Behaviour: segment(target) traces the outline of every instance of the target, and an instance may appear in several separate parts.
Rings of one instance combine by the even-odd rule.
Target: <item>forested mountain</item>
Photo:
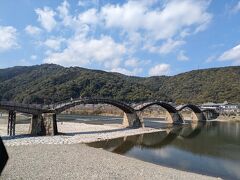
[[[234,102],[240,102],[240,66],[197,70],[180,74],[173,76],[158,76],[145,78],[139,77],[128,76],[117,73],[106,72],[97,70],[91,70],[78,67],[74,67],[66,68],[58,65],[50,64],[39,65],[26,67],[16,67],[4,69],[0,69],[0,100],[16,101],[26,103],[45,103],[47,104],[72,98],[85,97],[101,97],[112,98],[129,102],[136,102],[156,99],[160,100],[175,101],[179,103],[187,103],[185,102],[200,103],[209,101],[216,102],[221,102],[225,101]]]

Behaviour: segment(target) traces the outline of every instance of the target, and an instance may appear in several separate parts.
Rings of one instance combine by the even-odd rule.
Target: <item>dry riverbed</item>
[[[4,142],[6,146],[14,146],[34,144],[69,144],[86,143],[122,137],[133,135],[148,133],[161,131],[161,129],[147,128],[142,128],[134,129],[126,128],[119,124],[112,124],[98,125],[81,123],[67,122],[59,123],[58,124],[58,130],[60,133],[60,135],[54,136],[40,136],[34,137],[27,135],[29,127],[29,124],[16,124],[16,132],[17,136],[13,137],[8,137],[6,133],[7,133],[7,124],[0,124],[0,134],[3,138]]]

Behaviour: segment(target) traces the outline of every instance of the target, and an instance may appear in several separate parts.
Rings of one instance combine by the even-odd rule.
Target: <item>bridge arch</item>
[[[135,108],[133,108],[125,103],[115,100],[102,98],[98,98],[94,99],[90,98],[91,99],[79,99],[71,101],[56,105],[55,106],[53,109],[53,112],[57,114],[58,114],[70,108],[74,107],[78,105],[85,104],[108,104],[116,107],[120,109],[124,112],[123,125],[124,125],[132,127],[142,127],[142,124],[139,119],[134,109]]]
[[[176,107],[174,107],[168,103],[166,102],[158,101],[156,102],[151,102],[147,104],[143,105],[142,106],[138,108],[139,107],[134,108],[137,109],[135,110],[141,112],[147,108],[151,106],[156,105],[160,106],[165,109],[167,113],[167,117],[166,120],[172,123],[179,124],[180,124],[184,123],[183,119],[181,117],[178,112],[175,108]]]
[[[192,112],[192,118],[191,116],[192,121],[206,121],[206,118],[202,111],[198,106],[191,104],[186,104],[181,106],[180,106],[176,108],[178,112],[179,111],[180,112],[185,109],[190,109]]]

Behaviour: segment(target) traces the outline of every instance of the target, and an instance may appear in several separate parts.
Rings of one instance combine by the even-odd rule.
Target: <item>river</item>
[[[109,151],[149,162],[186,171],[199,173],[212,176],[230,179],[240,179],[240,122],[223,122],[213,121],[205,123],[189,124],[181,126],[166,126],[166,123],[156,121],[155,119],[146,120],[146,121],[147,126],[153,126],[164,129],[164,131],[160,132],[120,138],[92,143],[88,145],[97,148],[102,148]],[[77,118],[77,120],[96,124],[121,122],[121,118],[115,117],[106,117],[93,116],[87,119],[83,116]]]
[[[91,143],[88,145],[97,148],[102,148],[109,151],[138,159],[152,163],[186,171],[192,172],[229,179],[240,179],[240,122],[229,122],[209,121],[205,123],[189,123],[182,125],[174,126],[158,119],[145,119],[146,126],[164,129],[160,132],[121,138]],[[121,123],[123,117],[95,116],[65,115],[60,115],[56,118],[60,121],[70,121],[91,124],[102,124]]]

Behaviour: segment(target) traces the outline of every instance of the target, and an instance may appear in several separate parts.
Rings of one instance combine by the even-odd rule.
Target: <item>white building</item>
[[[210,102],[202,104],[201,107],[203,109],[214,109],[218,111],[233,112],[240,112],[240,104],[237,104],[229,103],[226,101],[223,103],[216,103]]]

